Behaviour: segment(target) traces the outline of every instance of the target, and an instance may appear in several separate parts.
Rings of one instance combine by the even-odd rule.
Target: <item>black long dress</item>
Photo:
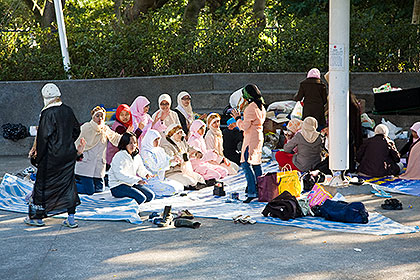
[[[74,143],[80,133],[80,125],[75,116],[71,108],[63,104],[61,105],[48,108],[42,111],[37,134],[37,141],[36,146],[37,152],[37,156],[35,160],[38,170],[32,196],[32,201],[29,207],[29,215],[31,219],[41,219],[51,215],[65,212],[69,209],[73,208],[80,204],[80,200],[77,193],[74,170],[77,155],[77,151]]]

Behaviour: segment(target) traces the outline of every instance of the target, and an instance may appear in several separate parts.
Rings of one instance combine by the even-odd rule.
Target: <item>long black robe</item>
[[[77,193],[74,170],[77,154],[74,142],[78,137],[80,133],[80,125],[75,116],[71,108],[63,104],[63,105],[51,107],[42,111],[37,134],[37,144],[36,142],[37,155],[35,162],[38,168],[37,176],[33,191],[32,197],[33,201],[30,205],[29,210],[29,216],[33,219],[40,219],[52,215],[65,212],[81,203]]]

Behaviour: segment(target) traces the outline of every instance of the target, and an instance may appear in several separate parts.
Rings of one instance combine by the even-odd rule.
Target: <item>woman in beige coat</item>
[[[81,127],[81,132],[79,137],[76,141],[76,145],[78,145],[83,137],[86,141],[86,145],[83,154],[83,158],[79,161],[76,162],[75,170],[76,178],[76,184],[78,193],[91,195],[96,192],[101,192],[104,188],[104,180],[106,165],[106,155],[107,141],[109,140],[114,146],[118,146],[121,135],[112,130],[104,123],[105,109],[101,107],[97,106],[91,111],[92,120],[83,124]],[[132,126],[127,131],[133,131]]]
[[[259,196],[256,187],[256,181],[257,177],[262,175],[261,164],[262,150],[264,138],[263,133],[263,126],[266,116],[266,111],[264,107],[264,101],[260,91],[256,85],[252,84],[249,84],[242,89],[244,99],[250,104],[245,108],[242,120],[239,112],[235,108],[232,112],[232,116],[237,120],[237,125],[239,129],[244,131],[244,138],[241,151],[241,167],[243,168],[247,182],[247,198],[243,203],[248,203]]]

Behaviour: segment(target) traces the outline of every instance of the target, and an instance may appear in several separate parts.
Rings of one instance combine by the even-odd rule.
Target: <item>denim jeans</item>
[[[139,205],[143,203],[144,202],[148,202],[154,199],[155,195],[152,190],[142,185],[135,185],[131,187],[127,185],[123,184],[122,184],[115,187],[111,188],[111,192],[114,197],[119,198],[127,197],[135,199]]]
[[[245,151],[244,156],[245,161],[241,164],[241,166],[245,174],[245,175],[247,182],[247,196],[250,197],[258,197],[257,187],[256,182],[257,184],[257,177],[262,175],[262,172],[261,165],[251,165],[247,162],[248,160],[249,155],[248,146]]]
[[[77,190],[79,194],[86,194],[91,195],[97,192],[102,192],[104,189],[104,182],[103,178],[98,178],[76,175],[76,182]]]

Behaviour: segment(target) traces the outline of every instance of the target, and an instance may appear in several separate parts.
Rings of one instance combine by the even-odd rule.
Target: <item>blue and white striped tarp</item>
[[[80,220],[123,220],[135,224],[141,224],[142,222],[138,214],[139,210],[139,206],[133,199],[127,198],[114,198],[109,191],[91,196],[85,195],[80,195],[81,204],[77,208],[76,218]],[[25,196],[32,191],[33,185],[32,183],[21,179],[15,176],[6,173],[0,185],[0,209],[3,210],[24,213],[28,213],[28,206],[25,200]],[[55,216],[56,217],[65,217],[68,215],[66,214]]]
[[[392,176],[385,177],[376,178],[368,177],[362,177],[365,181],[378,186],[385,191],[396,193],[411,195],[416,196],[420,196],[420,180],[414,180],[400,179],[396,177]]]
[[[283,221],[279,219],[270,217],[263,217],[261,213],[267,203],[254,202],[247,204],[239,202],[226,202],[232,192],[240,192],[240,198],[244,199],[244,190],[247,183],[242,170],[237,175],[228,177],[222,180],[225,184],[226,197],[213,197],[212,188],[206,188],[199,191],[190,191],[187,196],[175,196],[156,199],[148,203],[142,204],[139,208],[133,199],[116,199],[110,195],[109,191],[91,196],[80,195],[82,204],[77,207],[76,219],[89,220],[124,220],[134,223],[141,223],[137,210],[162,212],[165,205],[172,205],[173,211],[187,209],[197,217],[229,220],[238,215],[249,215],[259,223],[290,226],[312,229],[356,233],[379,235],[400,234],[418,232],[418,227],[402,225],[380,214],[370,212],[369,224],[350,224],[328,221],[322,218],[312,217],[306,217],[288,221]],[[32,184],[10,175],[6,174],[0,185],[0,209],[23,213],[27,213],[27,206],[24,200],[25,195],[32,189]],[[278,165],[274,163],[267,163],[263,165],[263,172],[273,172],[278,171]]]

